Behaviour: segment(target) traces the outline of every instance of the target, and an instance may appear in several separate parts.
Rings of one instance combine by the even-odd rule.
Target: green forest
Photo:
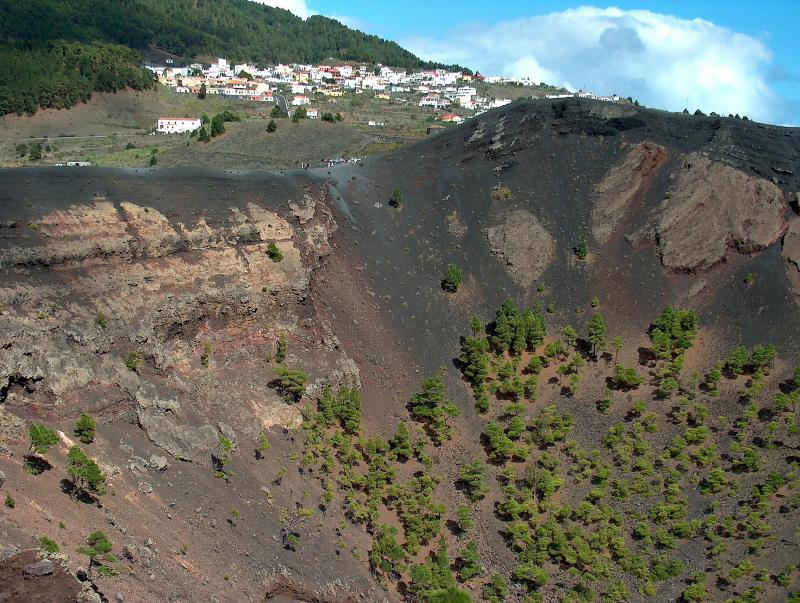
[[[140,67],[140,58],[136,52],[123,46],[102,43],[52,42],[37,46],[18,44],[0,44],[0,114],[13,113],[35,113],[38,108],[65,108],[88,100],[94,92],[113,92],[127,87],[139,90],[155,87],[156,81],[154,74]]]
[[[348,28],[335,20],[315,15],[304,21],[287,11],[244,0],[36,0],[24,3],[1,0],[0,6],[0,58],[0,113],[36,111],[36,107],[66,107],[87,99],[92,91],[116,90],[123,87],[144,88],[152,85],[151,78],[141,70],[142,57],[139,53],[155,48],[181,57],[222,56],[234,61],[248,61],[263,64],[281,62],[317,62],[332,58],[412,68],[439,66],[421,60],[395,43]]]

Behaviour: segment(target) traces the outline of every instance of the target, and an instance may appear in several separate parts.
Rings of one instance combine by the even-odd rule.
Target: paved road
[[[288,103],[285,96],[280,94],[274,94],[274,97],[278,106],[289,116],[289,108]]]

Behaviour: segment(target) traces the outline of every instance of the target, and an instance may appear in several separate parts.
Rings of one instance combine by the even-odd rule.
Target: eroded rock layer
[[[695,153],[687,156],[675,177],[675,185],[656,212],[654,232],[663,265],[668,268],[678,270],[691,270],[707,268],[723,260],[728,249],[733,248],[742,253],[751,253],[761,251],[779,240],[786,228],[786,204],[782,190],[771,181],[746,174],[725,164]]]
[[[485,230],[491,251],[505,260],[512,277],[523,287],[530,288],[544,272],[553,260],[555,244],[552,236],[532,212],[520,209],[508,212],[501,223]]]
[[[125,201],[117,205],[107,200],[95,200],[92,204],[71,206],[68,210],[50,212],[26,229],[13,229],[21,236],[6,251],[5,261],[15,265],[20,278],[2,290],[0,301],[9,309],[1,316],[0,380],[5,383],[42,381],[39,387],[55,405],[66,404],[65,413],[89,392],[110,388],[118,390],[116,397],[135,408],[138,420],[152,440],[177,458],[205,463],[217,442],[219,430],[206,419],[218,414],[213,408],[236,407],[251,424],[250,429],[272,424],[295,425],[299,420],[299,409],[287,406],[265,380],[254,378],[279,333],[298,332],[297,317],[290,311],[274,311],[304,299],[317,256],[326,252],[327,236],[336,227],[330,216],[315,212],[313,201],[296,228],[274,211],[250,203],[242,210],[232,206],[225,221],[212,228],[202,219],[191,225],[173,224],[158,210]],[[57,278],[39,283],[35,266],[47,265]],[[320,350],[320,363],[336,364],[338,353]],[[270,243],[276,246],[283,258],[274,262],[267,253]],[[215,383],[225,383],[225,389],[217,393]],[[226,357],[220,366],[213,357]]]
[[[630,147],[621,161],[612,167],[601,181],[594,186],[595,199],[592,208],[592,233],[599,242],[607,242],[624,217],[626,212],[633,202],[644,195],[654,175],[668,157],[665,147],[649,142],[644,142]]]

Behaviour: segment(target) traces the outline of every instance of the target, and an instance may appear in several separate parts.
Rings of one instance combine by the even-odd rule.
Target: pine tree
[[[335,412],[344,430],[353,435],[358,434],[361,427],[361,394],[359,389],[356,387],[341,386],[336,397]]]
[[[270,444],[266,434],[263,431],[259,433],[256,451],[256,457],[258,461],[264,458],[265,454],[270,448]]]
[[[336,420],[335,407],[335,397],[331,388],[327,383],[323,388],[322,395],[318,401],[317,409],[318,411],[318,416],[324,425],[327,427],[333,426]]]
[[[523,312],[521,319],[521,326],[519,328],[523,333],[525,347],[528,351],[532,351],[543,342],[546,334],[546,326],[545,317],[540,305],[537,303],[533,308]]]
[[[480,459],[476,459],[462,466],[460,470],[459,481],[465,488],[467,497],[473,502],[476,502],[484,497],[488,489],[485,482],[486,474],[486,467]]]
[[[476,541],[469,541],[457,560],[459,568],[458,573],[459,578],[463,583],[481,574],[482,569],[480,565],[480,559]]]
[[[669,304],[656,321],[651,331],[652,350],[658,358],[667,359],[672,355],[677,354],[691,347],[696,334],[697,317],[694,311],[685,309],[676,309]]]
[[[575,329],[571,325],[567,325],[561,329],[561,333],[567,346],[574,347],[577,341],[578,335]]]
[[[496,318],[491,339],[492,346],[499,352],[504,352],[510,350],[519,321],[519,312],[513,301],[510,299],[503,303],[496,313]]]
[[[77,422],[74,431],[74,435],[79,438],[80,441],[85,444],[91,444],[94,440],[95,436],[96,424],[94,420],[88,414],[82,413]]]
[[[593,314],[593,316],[587,324],[587,340],[592,346],[592,354],[596,357],[598,352],[605,349],[606,342],[605,337],[606,330],[604,320],[601,314]]]
[[[406,423],[402,422],[398,426],[397,431],[393,438],[389,441],[390,448],[394,458],[402,462],[405,462],[413,456],[413,446],[411,440],[409,431]]]
[[[489,346],[488,340],[484,336],[475,335],[464,338],[462,345],[462,353],[460,359],[462,366],[462,372],[466,379],[476,386],[482,384],[488,376],[489,358],[488,354]]]
[[[480,414],[484,414],[488,412],[490,408],[490,402],[487,389],[484,383],[479,386],[475,388],[474,387],[475,405],[476,412]]]
[[[578,243],[574,250],[577,258],[582,261],[586,260],[589,251],[588,248],[587,238],[584,234],[580,234],[578,239]]]
[[[37,454],[42,455],[46,454],[52,446],[57,444],[59,440],[58,436],[55,430],[51,429],[39,424],[31,424],[29,427],[30,445],[29,449]]]
[[[482,593],[485,600],[489,603],[501,603],[505,601],[510,593],[503,577],[499,574],[494,574],[489,582],[485,585]]]
[[[469,594],[455,587],[448,587],[443,589],[439,589],[430,592],[427,598],[427,603],[472,603],[472,600]]]
[[[278,366],[275,370],[277,388],[287,402],[299,402],[305,391],[308,378],[304,371],[295,370],[282,366]]]
[[[211,137],[215,137],[224,134],[226,130],[224,124],[224,115],[218,114],[213,117],[211,121],[210,134]]]
[[[393,192],[391,196],[389,201],[389,205],[395,208],[399,208],[401,206],[403,199],[402,191],[398,187]]]
[[[623,347],[623,339],[619,336],[615,336],[611,342],[611,346],[614,350],[614,362],[617,362],[619,353]]]
[[[278,263],[282,261],[284,256],[274,241],[268,243],[266,254],[274,263]]]
[[[449,293],[456,293],[463,280],[463,276],[461,270],[454,264],[449,264],[447,270],[446,275],[441,284],[442,289]]]
[[[443,370],[439,373],[422,381],[422,392],[413,395],[409,405],[409,409],[413,417],[426,423],[431,432],[432,438],[435,443],[440,444],[451,437],[451,429],[447,422],[447,417],[453,417],[458,416],[459,412],[457,408],[445,395],[443,380]]]
[[[87,538],[87,546],[78,548],[78,552],[89,557],[89,574],[92,568],[94,565],[103,566],[103,563],[99,560],[108,561],[112,561],[116,559],[111,553],[113,546],[111,542],[103,532],[98,530],[90,534]]]
[[[398,531],[396,527],[385,524],[381,524],[378,528],[370,554],[370,565],[373,573],[379,577],[387,577],[391,579],[397,579],[404,570],[405,551],[396,539]]]
[[[98,494],[102,494],[104,491],[103,485],[106,479],[96,462],[88,457],[79,446],[75,445],[69,449],[68,458],[67,473],[72,479],[75,486],[74,491],[74,497],[78,497],[82,492]]]
[[[461,532],[468,532],[474,525],[474,520],[472,516],[472,511],[469,505],[462,503],[457,506],[456,511],[458,525]]]
[[[37,142],[31,145],[29,153],[29,161],[37,161],[41,160],[42,156],[42,147],[41,143]]]
[[[281,363],[285,361],[288,349],[287,341],[284,334],[282,332],[277,340],[275,358],[276,362]]]
[[[483,329],[483,325],[481,320],[478,315],[473,315],[470,320],[470,329],[473,336],[477,336]]]
[[[233,451],[235,446],[232,440],[226,436],[220,435],[218,441],[216,454],[213,455],[214,467],[214,477],[224,479],[227,484],[235,474],[228,466],[232,460]]]

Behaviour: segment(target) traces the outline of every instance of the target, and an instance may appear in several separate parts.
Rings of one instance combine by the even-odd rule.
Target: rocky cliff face
[[[636,202],[643,203],[654,176],[667,158],[667,151],[665,147],[648,142],[637,144],[626,150],[623,159],[614,165],[600,182],[593,187],[595,196],[592,211],[592,234],[601,243],[607,242],[631,209],[632,204]]]
[[[96,418],[102,443],[85,447],[108,475],[108,489],[119,495],[105,504],[120,532],[111,538],[131,548],[179,526],[193,509],[221,504],[214,493],[223,483],[212,478],[213,457],[218,454],[221,435],[232,440],[235,453],[251,458],[260,434],[290,434],[300,425],[302,405],[287,402],[274,385],[276,343],[282,335],[289,345],[285,365],[308,373],[308,393],[319,393],[323,383],[359,384],[359,370],[340,347],[327,322],[316,313],[308,297],[313,276],[331,252],[330,237],[338,227],[326,204],[327,186],[321,184],[272,203],[240,201],[189,215],[169,217],[133,190],[125,198],[97,196],[30,215],[27,220],[5,219],[0,230],[3,285],[0,296],[0,421],[4,457],[0,459],[23,510],[14,521],[31,535],[39,533],[43,515],[60,517],[58,487],[46,488],[48,475],[24,487],[21,451],[27,447],[27,420],[70,426],[83,411]],[[265,593],[271,579],[308,594],[325,587],[325,600],[340,600],[339,594],[359,590],[359,585],[332,582],[339,573],[315,568],[296,579],[290,562],[267,571],[250,571],[240,579]],[[278,529],[278,507],[288,504],[296,485],[273,495],[267,485],[281,467],[278,460],[250,467],[242,467],[248,499],[275,500],[275,516],[254,530],[271,539]],[[144,547],[153,560],[143,571],[153,573],[154,586],[120,586],[134,600],[148,600],[154,588],[167,593],[174,578],[171,560]],[[161,477],[184,488],[197,478],[204,482],[205,495],[187,490],[165,520],[155,494]],[[215,562],[212,545],[199,532],[196,545],[213,554],[177,583],[213,577],[226,552]],[[95,528],[82,508],[71,517],[77,538]],[[75,441],[67,427],[57,456]],[[117,431],[128,422],[138,426],[146,440],[139,440],[134,426]],[[252,557],[264,569],[263,552]],[[137,523],[134,511],[151,519]],[[242,546],[236,537],[229,544],[234,548]],[[350,574],[357,581],[360,570],[353,568]]]
[[[741,253],[753,253],[760,252],[779,241],[788,226],[786,217],[788,208],[782,191],[777,185],[765,179],[748,175],[727,165],[697,154],[690,154],[684,158],[679,171],[673,175],[674,185],[667,193],[667,197],[655,211],[652,234],[657,242],[662,263],[667,268],[678,270],[692,270],[708,268],[723,260],[728,250],[732,248]]]
[[[14,277],[2,293],[2,381],[8,384],[4,399],[8,407],[19,405],[31,416],[54,409],[64,418],[87,408],[95,413],[122,414],[131,409],[152,441],[179,459],[206,463],[220,433],[212,418],[247,425],[247,432],[275,425],[292,426],[300,421],[298,408],[287,406],[262,376],[279,334],[300,335],[295,307],[306,297],[311,272],[329,251],[327,238],[336,225],[324,206],[306,197],[302,224],[287,211],[295,226],[275,212],[252,203],[229,208],[222,220],[211,228],[202,217],[193,224],[172,223],[156,209],[125,201],[116,204],[106,198],[48,213],[28,225],[8,226],[4,262]],[[333,339],[320,330],[315,343],[320,364],[346,362],[334,349]],[[284,258],[278,263],[269,259],[268,244],[274,243]]]

